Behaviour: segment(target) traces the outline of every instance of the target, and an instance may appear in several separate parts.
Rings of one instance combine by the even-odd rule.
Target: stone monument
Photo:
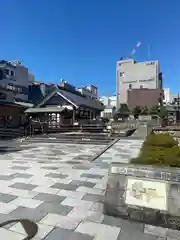
[[[180,169],[174,168],[162,168],[158,167],[116,163],[113,162],[109,172],[109,176],[106,190],[103,202],[104,204],[104,212],[109,215],[122,217],[131,220],[141,221],[147,224],[171,228],[180,230]]]

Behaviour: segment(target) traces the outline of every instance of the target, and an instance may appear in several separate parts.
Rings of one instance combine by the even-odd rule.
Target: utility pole
[[[148,44],[148,58],[150,61],[151,57],[151,53],[150,44]]]
[[[176,119],[179,123],[180,117],[180,97],[178,92],[177,101],[177,115]]]

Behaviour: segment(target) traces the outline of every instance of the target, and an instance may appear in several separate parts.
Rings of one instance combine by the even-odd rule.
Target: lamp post
[[[176,100],[177,102],[177,114],[176,121],[178,121],[179,123],[180,117],[180,99],[179,92]]]

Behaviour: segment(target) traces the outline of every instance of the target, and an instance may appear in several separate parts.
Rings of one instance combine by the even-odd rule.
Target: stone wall
[[[148,224],[176,229],[180,230],[180,173],[179,169],[171,168],[157,168],[150,166],[145,166],[114,163],[110,168],[108,181],[105,195],[103,200],[104,202],[104,211],[106,214],[143,222]]]

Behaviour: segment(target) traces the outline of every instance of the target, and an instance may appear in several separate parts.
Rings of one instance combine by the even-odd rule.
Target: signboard
[[[134,205],[138,206],[143,207],[167,211],[167,184],[162,182],[148,181],[133,179],[129,178],[127,184],[126,196],[125,203],[129,205]]]

